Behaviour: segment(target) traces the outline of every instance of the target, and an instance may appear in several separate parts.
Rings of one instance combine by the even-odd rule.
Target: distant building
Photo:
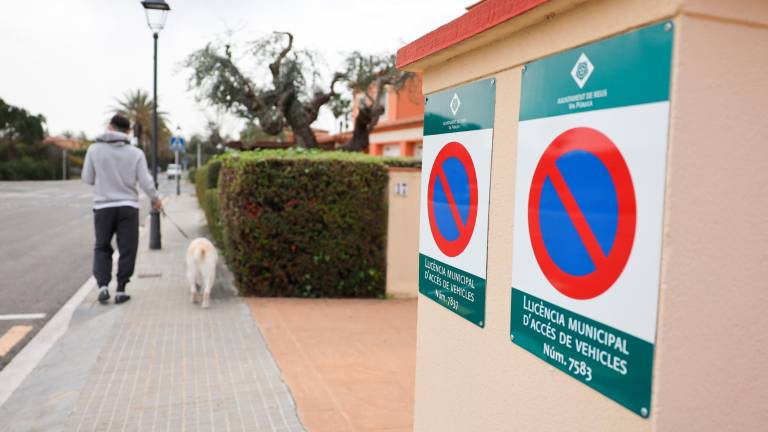
[[[88,143],[84,141],[71,138],[67,138],[62,136],[50,136],[45,138],[44,143],[52,145],[57,147],[63,150],[77,150],[82,149],[87,147]]]
[[[422,85],[421,77],[418,75],[407,82],[405,86],[396,92],[389,90],[385,96],[385,110],[376,126],[370,135],[370,145],[368,151],[372,155],[393,156],[407,156],[420,158],[422,153],[423,117],[424,97],[421,90]],[[351,137],[352,131],[346,131],[334,135],[318,136],[318,141],[323,147],[332,144],[341,145]],[[349,124],[354,124],[354,119],[357,113],[359,95],[354,95],[352,109],[352,120]]]

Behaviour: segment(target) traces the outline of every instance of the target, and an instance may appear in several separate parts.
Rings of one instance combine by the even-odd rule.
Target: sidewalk
[[[327,299],[255,298],[246,300],[295,398],[303,424],[312,432],[409,432],[413,430],[416,347],[416,313],[417,299],[387,300],[369,299]]]
[[[99,305],[94,289],[75,312],[66,334],[58,341],[0,409],[0,431],[62,430],[67,431],[158,431],[303,431],[293,399],[246,305],[223,286],[215,286],[210,309],[204,310],[190,303],[185,273],[185,254],[188,241],[165,218],[162,222],[163,250],[148,251],[147,230],[143,230],[136,272],[128,290],[133,300],[123,305]],[[166,211],[192,238],[204,234],[205,222],[194,198],[187,193],[179,197],[173,196],[166,201]],[[219,279],[227,275],[221,270]]]

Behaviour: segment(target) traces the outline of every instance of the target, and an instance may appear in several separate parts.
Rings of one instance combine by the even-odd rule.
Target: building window
[[[416,158],[420,159],[422,158],[423,144],[424,143],[419,143],[414,146],[413,156]]]
[[[401,155],[400,149],[400,145],[398,144],[387,144],[389,145],[384,145],[383,150],[383,156],[390,157],[397,157]]]

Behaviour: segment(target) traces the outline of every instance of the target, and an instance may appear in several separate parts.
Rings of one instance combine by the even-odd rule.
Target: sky
[[[55,135],[67,130],[86,133],[90,138],[103,130],[117,99],[130,89],[152,90],[152,37],[139,0],[37,0],[5,2],[0,13],[0,97],[8,103],[45,116],[49,133]],[[464,8],[475,0],[167,0],[172,9],[159,39],[158,94],[160,109],[168,112],[172,129],[181,126],[183,135],[204,131],[207,118],[221,122],[225,131],[235,138],[242,124],[233,118],[196,102],[193,92],[188,91],[187,76],[179,64],[189,53],[229,34],[235,42],[249,41],[274,31],[291,31],[295,37],[295,47],[316,50],[325,58],[329,68],[339,65],[345,53],[355,50],[374,53],[395,52],[398,48],[464,13]],[[332,130],[334,122],[331,115],[325,111],[315,126]]]

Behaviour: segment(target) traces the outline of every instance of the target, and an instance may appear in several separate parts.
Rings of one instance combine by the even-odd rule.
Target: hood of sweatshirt
[[[128,135],[124,133],[116,131],[106,131],[106,132],[96,137],[96,142],[105,143],[118,146],[126,145],[130,145],[130,139]]]

